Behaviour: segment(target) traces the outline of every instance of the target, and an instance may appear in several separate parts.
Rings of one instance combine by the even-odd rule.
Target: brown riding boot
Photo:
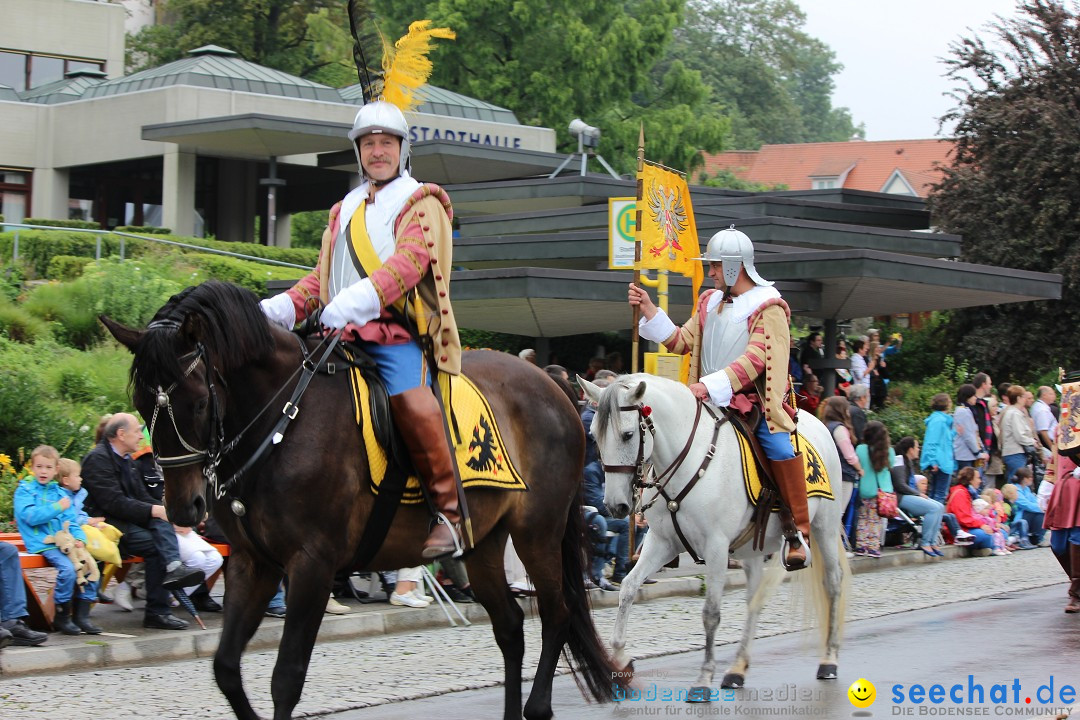
[[[443,423],[442,412],[437,400],[429,387],[421,386],[389,398],[398,429],[409,451],[419,477],[425,484],[437,510],[450,525],[439,521],[432,530],[424,544],[422,555],[425,559],[433,559],[453,554],[460,550],[460,531],[461,517],[453,463]]]
[[[782,498],[790,509],[795,526],[805,542],[809,543],[810,523],[808,508],[808,501],[805,486],[805,473],[802,453],[798,453],[793,459],[779,461],[771,461],[773,476]],[[784,565],[790,572],[807,566],[807,547],[795,535],[788,538],[788,549]]]
[[[1069,574],[1071,581],[1069,592],[1069,602],[1064,611],[1071,614],[1080,613],[1080,545],[1068,543]]]

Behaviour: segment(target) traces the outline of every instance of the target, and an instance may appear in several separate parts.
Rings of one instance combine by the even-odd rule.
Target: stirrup
[[[435,517],[436,521],[436,525],[442,524],[447,526],[450,531],[452,540],[455,548],[450,557],[455,558],[460,558],[464,552],[464,548],[461,536],[461,531],[453,524],[448,520],[444,514],[440,512],[436,512]]]
[[[789,550],[792,546],[792,537],[784,536],[781,551],[781,560],[785,570],[792,571],[809,567],[811,564],[812,557],[809,543],[800,531],[796,530],[795,537],[805,551],[806,555],[806,559],[801,567],[792,567],[787,564],[787,558]]]

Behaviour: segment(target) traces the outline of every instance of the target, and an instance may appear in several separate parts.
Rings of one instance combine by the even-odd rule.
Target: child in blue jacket
[[[14,506],[16,523],[28,552],[40,554],[57,569],[54,596],[56,611],[53,625],[66,635],[99,634],[103,631],[89,621],[90,606],[97,600],[97,582],[88,582],[78,590],[78,596],[72,604],[76,577],[74,567],[68,557],[53,544],[44,542],[47,537],[64,529],[64,522],[68,521],[68,530],[75,538],[78,546],[83,546],[86,540],[69,495],[55,480],[59,458],[57,450],[51,446],[43,445],[34,449],[31,455],[31,470],[33,475],[20,483],[15,491]]]

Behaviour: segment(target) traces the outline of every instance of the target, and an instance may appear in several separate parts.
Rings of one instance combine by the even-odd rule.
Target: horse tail
[[[633,673],[616,667],[593,622],[588,593],[584,584],[584,574],[587,562],[584,518],[581,510],[582,498],[579,494],[570,508],[561,546],[563,595],[569,614],[567,644],[575,679],[582,692],[601,702],[607,702],[614,698],[616,689],[630,686]]]
[[[828,567],[819,551],[820,545],[816,537],[812,533],[810,538],[811,564],[808,570],[793,573],[793,580],[795,587],[808,602],[804,603],[805,621],[804,626],[808,628],[816,626],[820,633],[822,647],[826,647],[831,609],[830,602],[826,589],[826,574]],[[837,641],[841,641],[850,587],[851,573],[842,537],[837,537],[837,561],[840,574],[840,596],[836,605],[839,623]]]

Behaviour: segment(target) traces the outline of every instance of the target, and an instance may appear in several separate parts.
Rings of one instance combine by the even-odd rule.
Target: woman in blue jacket
[[[948,492],[951,476],[956,470],[956,463],[954,453],[954,441],[953,418],[946,412],[950,405],[950,397],[944,393],[939,393],[932,398],[931,413],[924,421],[926,427],[920,460],[920,466],[929,480],[930,498],[944,505]]]

